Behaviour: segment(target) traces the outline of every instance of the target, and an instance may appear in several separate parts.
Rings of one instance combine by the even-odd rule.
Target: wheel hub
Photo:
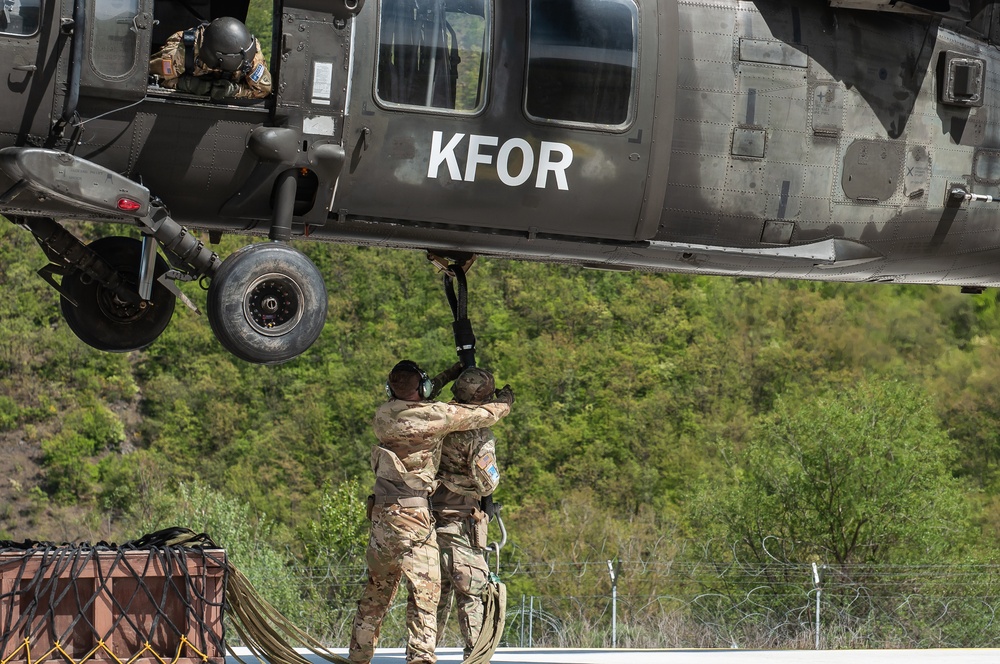
[[[267,336],[280,336],[293,329],[302,317],[302,290],[296,282],[281,274],[269,273],[258,278],[248,286],[244,299],[244,311],[247,321],[260,333]]]
[[[144,301],[130,302],[123,299],[110,289],[101,286],[98,290],[97,303],[101,312],[110,319],[123,323],[133,322],[139,320],[145,312],[148,303]]]

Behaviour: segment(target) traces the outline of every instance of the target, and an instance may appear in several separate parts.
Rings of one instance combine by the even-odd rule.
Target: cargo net
[[[22,543],[0,540],[0,664],[34,664],[52,660],[73,664],[103,662],[121,664],[221,664],[225,661],[224,613],[232,618],[232,625],[252,654],[273,664],[307,664],[307,660],[290,645],[294,641],[329,662],[344,664],[347,660],[327,650],[291,624],[258,595],[246,578],[227,562],[225,552],[206,535],[183,528],[170,528],[121,544],[58,544],[28,540]]]

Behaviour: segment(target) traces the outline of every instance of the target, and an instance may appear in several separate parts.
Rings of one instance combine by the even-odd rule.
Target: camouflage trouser
[[[441,591],[438,545],[428,509],[385,505],[373,509],[370,539],[366,555],[369,577],[354,620],[348,656],[352,662],[367,663],[371,661],[382,621],[398,588],[401,578],[405,577],[409,593],[406,612],[408,633],[407,663],[435,664],[434,649],[437,629],[435,612]]]
[[[436,529],[441,560],[441,593],[437,615],[439,635],[443,634],[452,606],[456,599],[459,626],[464,642],[464,654],[467,658],[482,630],[484,618],[484,610],[482,596],[487,587],[489,571],[483,551],[472,547],[463,520],[442,524]]]

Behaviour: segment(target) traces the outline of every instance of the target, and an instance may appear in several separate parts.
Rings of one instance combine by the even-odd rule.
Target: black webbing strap
[[[453,329],[458,357],[464,368],[476,367],[475,352],[476,340],[471,323],[467,316],[467,280],[462,266],[455,264],[450,266],[449,271],[454,274],[454,281],[458,282],[457,296],[452,278],[449,272],[445,272],[444,279],[445,291],[454,316]]]
[[[184,73],[189,75],[193,74],[195,66],[195,56],[194,49],[196,40],[197,28],[191,28],[184,31],[182,35],[182,42],[184,46]]]

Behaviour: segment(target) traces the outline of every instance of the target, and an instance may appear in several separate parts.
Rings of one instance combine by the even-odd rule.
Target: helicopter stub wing
[[[0,150],[0,170],[17,183],[14,189],[25,188],[46,195],[61,202],[105,214],[120,214],[123,218],[146,215],[150,208],[150,191],[143,186],[107,168],[65,152],[44,148],[9,147]],[[12,196],[18,193],[12,191],[7,194]]]

